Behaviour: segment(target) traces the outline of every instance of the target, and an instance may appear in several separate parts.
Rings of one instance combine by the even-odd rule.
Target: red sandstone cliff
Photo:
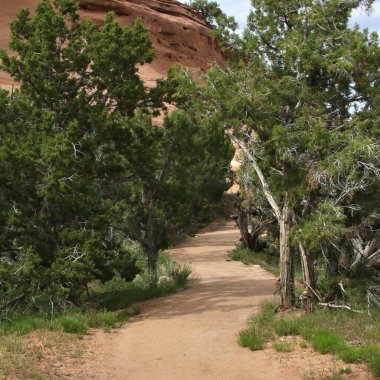
[[[177,62],[187,67],[206,69],[214,63],[223,64],[223,57],[214,38],[212,37],[210,27],[201,16],[185,5],[175,0],[79,0],[82,17],[90,19],[99,24],[104,18],[106,12],[111,11],[115,12],[121,25],[130,25],[139,17],[150,32],[150,37],[156,52],[156,57],[151,65],[145,65],[141,71],[142,77],[148,86],[155,79],[163,76],[171,65]],[[9,22],[16,17],[17,12],[24,7],[29,7],[32,11],[39,0],[0,0],[0,48],[7,48],[10,34],[9,29]],[[9,88],[13,81],[4,73],[0,72],[0,86]]]

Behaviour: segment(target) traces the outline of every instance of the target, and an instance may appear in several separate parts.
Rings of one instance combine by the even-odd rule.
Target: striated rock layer
[[[187,6],[175,0],[78,0],[81,8],[80,13],[83,18],[90,19],[99,24],[103,21],[105,14],[110,11],[114,11],[121,25],[131,25],[138,17],[142,20],[145,26],[150,32],[151,41],[156,51],[156,56],[152,65],[145,65],[141,70],[142,77],[148,86],[153,84],[154,80],[165,75],[168,68],[173,64],[177,62],[187,67],[206,69],[215,63],[223,65],[224,61],[216,40],[212,35],[210,27],[202,17]],[[7,49],[10,37],[9,22],[14,19],[21,8],[27,7],[33,10],[39,0],[0,0],[0,48]],[[4,73],[0,72],[0,86],[7,88],[12,87],[12,80]]]

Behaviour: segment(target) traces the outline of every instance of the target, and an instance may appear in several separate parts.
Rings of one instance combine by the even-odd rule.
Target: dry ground
[[[302,348],[295,340],[295,350],[290,353],[277,353],[269,346],[263,351],[252,352],[237,345],[237,338],[239,331],[245,328],[249,316],[257,311],[261,300],[273,297],[275,277],[256,266],[247,266],[241,263],[228,261],[228,256],[239,236],[232,223],[213,225],[199,234],[196,238],[189,239],[171,251],[171,255],[179,262],[191,264],[194,275],[194,281],[190,288],[167,298],[156,299],[142,304],[142,314],[119,330],[109,333],[94,331],[86,338],[87,351],[75,365],[71,362],[56,369],[55,376],[68,379],[163,380],[213,380],[332,379],[334,375],[347,366],[330,355],[319,355],[309,348]],[[351,366],[352,373],[341,378],[360,379],[371,379],[370,375],[361,366]]]

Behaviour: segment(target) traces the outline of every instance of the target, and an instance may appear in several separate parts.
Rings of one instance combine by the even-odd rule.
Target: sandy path
[[[71,375],[66,372],[65,378],[111,380],[242,380],[303,379],[309,367],[312,371],[317,363],[325,368],[330,366],[327,356],[316,355],[311,349],[295,352],[291,360],[289,356],[276,354],[271,350],[252,352],[237,345],[237,338],[239,331],[246,327],[248,317],[258,310],[259,303],[265,298],[271,298],[274,288],[275,278],[257,266],[246,266],[239,262],[227,261],[228,256],[239,236],[232,224],[214,224],[203,233],[194,238],[190,239],[171,251],[171,255],[179,262],[189,263],[198,279],[190,288],[175,295],[146,302],[142,306],[142,313],[115,333],[110,334],[97,331],[94,335],[88,337],[90,350],[79,368],[71,368]],[[315,376],[306,378],[322,378]]]

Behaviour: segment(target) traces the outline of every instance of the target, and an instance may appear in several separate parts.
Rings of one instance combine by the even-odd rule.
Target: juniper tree
[[[12,33],[10,47],[18,54],[10,56],[5,51],[1,52],[2,67],[20,84],[20,89],[8,98],[8,119],[2,123],[1,140],[2,151],[8,155],[3,161],[5,171],[20,179],[20,184],[9,177],[6,183],[10,188],[2,188],[2,201],[5,205],[1,234],[5,240],[3,248],[9,252],[4,260],[6,266],[11,263],[16,266],[12,276],[9,269],[7,289],[20,287],[26,298],[41,292],[61,300],[67,298],[77,302],[82,290],[92,278],[109,279],[117,269],[125,279],[132,279],[137,271],[133,258],[123,247],[123,238],[118,232],[118,204],[113,195],[110,184],[115,177],[125,175],[119,162],[129,156],[124,147],[132,143],[130,131],[120,122],[121,115],[129,115],[148,98],[143,85],[137,74],[137,65],[151,60],[153,55],[146,30],[137,22],[134,28],[119,28],[112,14],[108,15],[103,26],[98,29],[94,24],[79,20],[77,3],[68,0],[43,1],[37,5],[35,16],[31,16],[28,10],[22,10],[11,26]],[[18,148],[13,153],[12,144]]]
[[[219,196],[225,187],[225,173],[231,150],[223,135],[200,127],[189,117],[174,114],[167,118],[162,127],[154,126],[151,119],[163,106],[163,91],[160,86],[148,91],[138,74],[138,65],[151,62],[154,54],[146,31],[139,20],[131,27],[118,25],[113,14],[109,14],[101,27],[79,19],[77,3],[70,0],[42,0],[33,16],[25,9],[11,25],[12,34],[10,46],[16,54],[1,53],[2,68],[20,83],[20,89],[11,94],[0,93],[0,158],[2,186],[0,192],[1,289],[4,309],[15,300],[36,304],[79,302],[83,290],[92,279],[108,280],[117,272],[126,280],[132,279],[138,270],[125,242],[132,240],[140,242],[147,252],[150,272],[154,280],[158,251],[167,245],[167,235],[185,225],[193,206],[203,207],[215,193]],[[219,149],[218,155],[210,156],[207,152]],[[204,184],[215,182],[210,188]],[[204,166],[202,159],[210,160]]]
[[[244,37],[245,41],[244,61],[237,67],[227,70],[217,67],[206,74],[204,87],[200,87],[187,76],[177,73],[173,76],[180,85],[180,95],[174,94],[179,102],[185,99],[193,107],[197,104],[205,118],[219,119],[227,134],[241,149],[253,169],[252,184],[260,190],[278,223],[280,248],[280,269],[279,290],[282,306],[288,308],[294,304],[294,256],[296,251],[300,252],[304,272],[305,298],[313,302],[315,284],[314,263],[313,255],[320,252],[303,234],[305,223],[316,211],[321,217],[319,221],[323,227],[328,198],[320,186],[313,187],[312,173],[317,172],[316,167],[333,167],[328,163],[336,154],[342,159],[346,153],[347,159],[355,157],[353,148],[363,137],[359,125],[376,125],[376,102],[379,77],[379,46],[376,34],[370,35],[367,31],[361,32],[358,27],[348,28],[348,22],[352,11],[360,6],[370,6],[371,2],[357,1],[280,1],[254,0]],[[337,218],[332,223],[342,222],[336,234],[336,240],[348,234],[346,212],[342,221],[341,213],[334,211]],[[360,188],[360,174],[364,167],[371,168],[372,173],[376,173],[376,162],[367,155],[358,173],[352,176]],[[377,157],[376,126],[367,129],[371,134],[365,144],[373,146],[374,157]],[[323,232],[320,227],[313,226],[316,241]],[[334,178],[338,178],[346,172],[337,170]],[[372,200],[375,195],[373,186],[371,192]],[[350,192],[345,195],[347,199],[354,193]],[[197,93],[197,98],[192,97],[191,93]],[[326,214],[326,220],[332,217]]]
[[[193,9],[201,14],[209,24],[211,24],[214,28],[212,32],[219,42],[222,50],[225,53],[231,58],[237,53],[241,42],[238,32],[238,28],[239,26],[234,17],[230,16],[223,12],[218,3],[214,1],[204,0],[190,0],[187,4]]]

